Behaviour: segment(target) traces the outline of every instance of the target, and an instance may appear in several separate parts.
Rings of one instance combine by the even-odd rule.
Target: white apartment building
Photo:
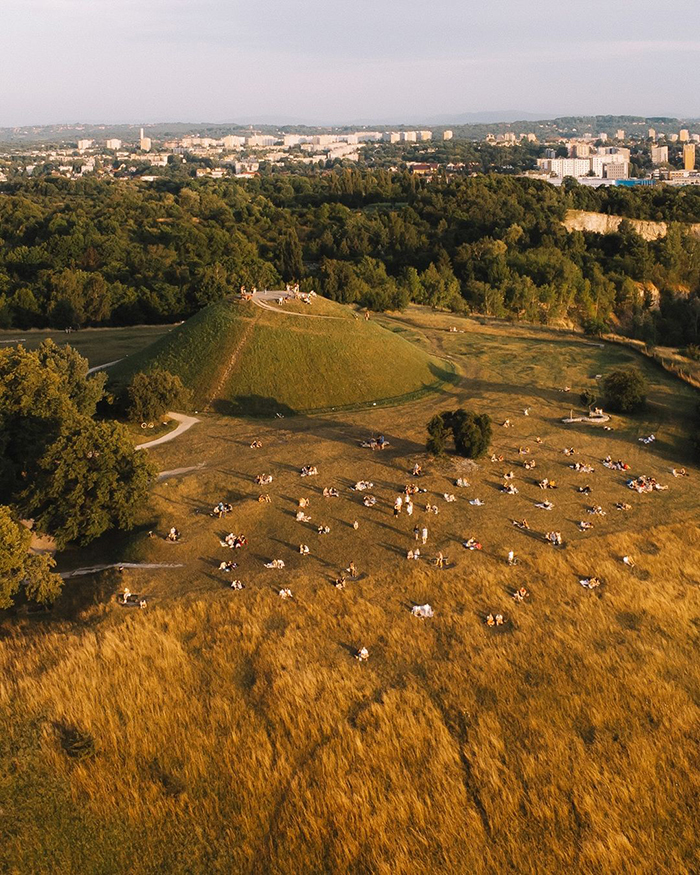
[[[427,141],[431,140],[433,135],[432,131],[428,130],[422,130],[417,132],[417,137],[418,141]]]
[[[399,142],[401,138],[399,133],[395,132],[384,132],[382,135],[382,140],[386,142],[393,143]]]
[[[400,140],[403,142],[417,142],[417,135],[416,131],[403,131],[400,135]]]
[[[565,177],[563,176],[579,177],[586,176],[591,170],[591,159],[567,158],[546,158],[544,159],[538,159],[538,168],[558,176]]]
[[[453,137],[453,131],[451,130],[444,130],[442,136],[443,141],[447,141],[452,139]]]
[[[245,145],[253,147],[266,147],[273,146],[278,142],[274,136],[266,135],[253,135],[245,139]]]
[[[231,135],[226,135],[228,136],[223,137],[221,143],[224,148],[228,150],[232,150],[241,147],[245,144],[245,138],[243,137]]]
[[[668,146],[653,146],[651,149],[651,155],[652,163],[656,165],[667,163],[669,157]]]
[[[585,177],[591,174],[598,178],[622,179],[629,177],[629,163],[624,154],[612,153],[603,153],[584,158],[571,157],[567,158],[550,158],[538,159],[538,169],[552,174],[559,177],[571,176],[577,178]]]
[[[105,146],[108,150],[112,150],[117,151],[121,148],[122,142],[120,139],[113,138],[115,139],[109,139],[105,141]]]
[[[77,145],[78,151],[82,152],[92,147],[94,142],[92,139],[79,139]]]

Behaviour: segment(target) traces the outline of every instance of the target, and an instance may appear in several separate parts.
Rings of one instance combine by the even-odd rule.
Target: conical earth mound
[[[413,343],[373,321],[366,321],[349,308],[319,297],[309,306],[291,299],[280,305],[261,302],[223,300],[207,307],[144,350],[117,365],[111,373],[115,382],[124,382],[137,372],[163,368],[177,375],[192,392],[192,407],[240,415],[265,415],[315,412],[402,400],[437,387],[453,376],[450,364],[431,356]]]

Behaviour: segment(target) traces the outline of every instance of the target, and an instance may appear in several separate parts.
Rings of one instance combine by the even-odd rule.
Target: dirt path
[[[248,324],[236,347],[232,353],[226,366],[212,394],[208,400],[205,409],[209,409],[213,402],[220,394],[235,365],[239,358],[242,351],[249,339],[253,329],[259,317],[255,316]]]
[[[267,302],[272,301],[283,301],[294,297],[284,292],[259,291],[252,294],[252,299],[254,304],[261,308],[280,314],[291,316],[297,316],[303,318],[315,318],[337,320],[344,320],[346,317],[309,313],[298,313],[281,309],[279,305],[273,307]]]
[[[161,472],[157,475],[157,480],[160,481],[173,477],[180,476],[206,467],[207,463],[205,462],[201,462],[198,464],[193,466],[174,469]]]
[[[190,416],[169,411],[166,415],[180,423],[173,431],[161,437],[148,442],[143,443],[136,446],[137,450],[155,447],[173,440],[188,430],[195,424],[201,421],[195,417]]]
[[[96,366],[88,369],[87,373],[88,375],[92,373],[100,371],[108,368],[123,360],[121,358],[98,366]]]
[[[97,573],[103,570],[114,568],[160,569],[165,568],[179,568],[185,566],[181,563],[177,564],[163,563],[131,563],[126,562],[122,563],[114,563],[81,568],[75,569],[68,572],[62,572],[60,575],[62,579],[65,579]]]

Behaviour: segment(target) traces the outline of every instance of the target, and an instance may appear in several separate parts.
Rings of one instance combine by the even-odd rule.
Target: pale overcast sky
[[[0,0],[0,126],[84,121],[89,122],[291,120],[330,123],[359,121],[413,122],[474,112],[515,110],[543,115],[614,113],[624,114],[700,116],[697,68],[700,60],[700,0],[585,0],[577,4],[564,0],[263,0]]]

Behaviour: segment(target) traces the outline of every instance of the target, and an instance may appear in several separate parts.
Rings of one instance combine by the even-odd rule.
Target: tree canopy
[[[128,528],[133,524],[154,472],[145,455],[136,451],[124,427],[111,422],[99,422],[94,419],[95,408],[103,393],[104,375],[87,376],[87,362],[71,348],[59,348],[50,341],[46,341],[33,353],[20,346],[0,351],[0,501],[22,517],[33,517],[38,530],[54,537],[60,548],[73,539],[83,545],[113,527]]]
[[[633,413],[645,408],[648,388],[646,379],[640,370],[636,368],[620,368],[607,373],[603,380],[603,387],[606,405],[610,410],[623,413]]]
[[[467,458],[476,459],[484,455],[488,449],[491,439],[492,433],[490,417],[486,414],[480,414],[460,408],[454,411],[445,411],[432,417],[427,426],[428,434],[427,450],[437,456],[445,452],[447,441],[451,435],[457,453]]]
[[[251,181],[164,179],[150,186],[91,178],[75,181],[47,177],[4,184],[0,201],[0,326],[26,328],[178,321],[245,285],[270,288],[292,279],[335,300],[380,310],[404,308],[408,302],[548,323],[568,319],[603,330],[612,318],[632,336],[678,346],[700,343],[700,242],[682,224],[700,220],[700,192],[666,187],[631,190],[609,187],[597,191],[581,185],[555,187],[540,181],[487,172],[496,166],[485,145],[472,156],[480,176],[436,174],[432,180],[419,179],[406,170],[374,168],[336,168],[309,175],[273,172]],[[646,242],[626,221],[612,234],[568,233],[561,224],[567,210],[573,208],[670,222],[666,237]],[[437,150],[447,159],[456,146],[442,145]]]

